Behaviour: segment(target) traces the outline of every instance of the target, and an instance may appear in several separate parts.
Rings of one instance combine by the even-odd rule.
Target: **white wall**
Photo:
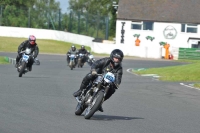
[[[95,38],[91,37],[85,36],[62,31],[50,30],[42,29],[26,28],[14,27],[10,27],[0,26],[0,36],[11,37],[21,37],[28,38],[28,36],[32,34],[36,36],[37,39],[49,39],[61,41],[75,43],[73,44],[78,44],[87,46],[91,46],[92,44],[92,40]]]
[[[124,55],[131,56],[133,56],[145,58],[156,58],[160,59],[162,56],[162,47],[158,46],[160,47],[154,47],[156,46],[151,47],[143,46],[139,47],[132,45],[130,45],[126,44],[128,45],[114,44],[106,44],[98,43],[94,42],[91,47],[91,50],[97,53],[105,53],[109,54],[114,49],[121,49],[123,51]]]

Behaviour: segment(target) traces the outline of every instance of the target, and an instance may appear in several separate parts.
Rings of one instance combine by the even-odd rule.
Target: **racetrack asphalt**
[[[110,99],[103,104],[104,112],[96,112],[90,120],[85,120],[83,116],[76,116],[74,113],[77,102],[71,94],[78,89],[83,78],[89,71],[90,67],[86,64],[81,68],[76,68],[72,71],[66,64],[66,59],[65,55],[56,55],[40,54],[38,57],[42,65],[34,65],[32,71],[25,74],[20,79],[16,70],[12,64],[4,65],[0,65],[0,133],[95,133],[122,133],[120,132],[129,133],[199,133],[200,129],[199,125],[200,121],[199,117],[200,103],[200,91],[192,88],[181,86],[179,82],[166,82],[154,80],[150,77],[144,77],[135,75],[127,72],[127,69],[132,68],[147,68],[180,65],[184,64],[179,62],[151,59],[124,59],[123,64],[123,78],[120,87]],[[15,59],[16,54],[0,52],[0,56],[7,56]]]

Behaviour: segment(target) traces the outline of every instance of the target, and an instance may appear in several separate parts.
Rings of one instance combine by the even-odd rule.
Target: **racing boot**
[[[87,87],[87,86],[82,83],[79,90],[73,93],[73,96],[76,97],[81,95],[83,89]]]
[[[32,71],[32,64],[29,68],[29,71]]]

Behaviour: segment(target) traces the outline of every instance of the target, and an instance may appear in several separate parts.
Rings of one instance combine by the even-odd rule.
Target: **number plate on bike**
[[[23,55],[23,60],[27,61],[29,58],[29,56],[27,55]]]
[[[104,80],[108,83],[114,82],[115,80],[115,75],[112,73],[108,72],[104,77]]]

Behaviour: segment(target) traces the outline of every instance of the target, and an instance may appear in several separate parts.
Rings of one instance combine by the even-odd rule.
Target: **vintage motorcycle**
[[[92,65],[95,61],[94,57],[91,53],[90,55],[89,53],[87,62],[89,66],[93,66]]]
[[[108,72],[104,74],[96,74],[98,75],[97,78],[84,89],[83,90],[80,96],[76,97],[76,99],[78,103],[76,107],[75,114],[77,115],[81,115],[85,110],[85,116],[84,114],[85,119],[90,119],[97,110],[98,112],[98,110],[102,104],[108,91],[113,85],[117,88],[117,87],[114,82],[115,82],[115,76],[113,73],[109,72]]]
[[[30,60],[29,60],[32,55],[31,53],[31,49],[30,48],[26,48],[26,50],[20,52],[21,55],[22,53],[22,57],[19,61],[19,65],[18,63],[17,71],[19,72],[19,77],[23,77],[21,76],[29,71],[29,70],[28,66],[27,66]]]
[[[70,54],[69,57],[70,59],[69,66],[72,71],[74,67],[75,69],[76,62],[75,64],[76,56],[75,54]]]
[[[78,65],[77,63],[78,67],[81,67],[82,68],[85,62],[84,63],[85,54],[80,53],[78,57]]]

